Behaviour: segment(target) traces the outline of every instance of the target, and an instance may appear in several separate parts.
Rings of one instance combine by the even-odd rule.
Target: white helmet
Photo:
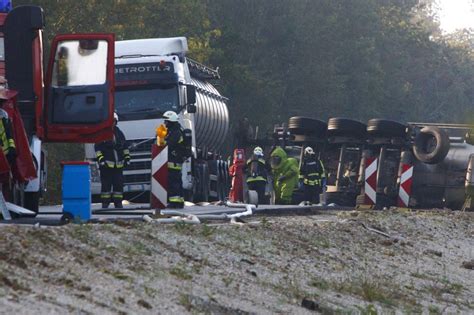
[[[115,111],[114,114],[114,119],[117,123],[119,120],[119,118],[117,113]]]
[[[313,148],[310,147],[306,147],[304,151],[305,155],[312,155],[316,153],[314,151]]]
[[[165,121],[176,122],[178,122],[178,115],[173,111],[168,111],[163,114],[163,116]]]
[[[256,155],[263,156],[263,149],[260,147],[255,147],[254,151],[252,152]]]

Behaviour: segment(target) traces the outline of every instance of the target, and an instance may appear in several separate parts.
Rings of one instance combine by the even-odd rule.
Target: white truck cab
[[[228,112],[225,99],[207,80],[220,78],[218,72],[187,58],[186,53],[188,49],[186,37],[175,38],[165,38],[116,41],[115,48],[115,109],[119,117],[118,127],[122,130],[130,146],[131,164],[124,172],[124,193],[128,195],[132,194],[136,196],[150,192],[151,164],[151,145],[156,140],[155,130],[163,121],[162,116],[164,112],[171,110],[177,112],[182,128],[191,130],[193,156],[183,164],[183,186],[188,192],[188,196],[203,195],[198,199],[206,200],[214,195],[209,178],[213,177],[209,170],[215,168],[209,165],[208,156],[216,156],[226,137],[229,127]],[[87,160],[91,161],[93,198],[100,194],[100,181],[93,144],[86,144],[85,151]],[[205,170],[196,170],[204,165]],[[198,172],[202,176],[196,179]],[[202,193],[196,193],[196,189]]]

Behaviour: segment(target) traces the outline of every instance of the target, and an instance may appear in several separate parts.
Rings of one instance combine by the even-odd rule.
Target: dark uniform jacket
[[[304,158],[303,163],[301,167],[300,174],[299,178],[302,179],[305,185],[315,186],[316,185],[321,186],[321,179],[325,178],[325,170],[322,161],[316,158]]]
[[[253,154],[251,158],[247,160],[246,164],[247,182],[248,183],[258,181],[267,181],[267,175],[268,175],[266,163],[263,157],[259,157],[254,154]]]
[[[95,145],[95,149],[98,162],[100,163],[104,160],[106,168],[122,168],[125,166],[125,162],[129,163],[130,159],[129,147],[126,142],[125,136],[119,128],[116,125],[114,128],[114,139],[110,140],[104,141]]]
[[[168,126],[168,132],[165,138],[165,142],[168,147],[168,162],[176,164],[182,164],[186,158],[186,152],[184,141],[184,136],[183,131],[179,124],[180,123],[173,123]]]

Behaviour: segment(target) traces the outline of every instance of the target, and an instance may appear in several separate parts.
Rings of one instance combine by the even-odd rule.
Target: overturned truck
[[[378,209],[391,206],[425,208],[444,207],[455,209],[470,208],[470,193],[474,184],[472,169],[474,165],[474,142],[470,125],[418,123],[401,123],[396,121],[383,119],[371,119],[365,124],[355,120],[340,117],[332,118],[327,122],[307,117],[291,117],[288,124],[277,127],[279,134],[288,134],[284,146],[291,147],[298,146],[302,148],[309,145],[316,148],[326,168],[327,176],[327,190],[324,197],[327,203],[335,203],[342,206],[368,205]]]

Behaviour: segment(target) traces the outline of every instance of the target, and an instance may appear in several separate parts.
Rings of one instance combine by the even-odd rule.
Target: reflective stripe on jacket
[[[321,160],[314,158],[308,158],[303,161],[301,168],[300,175],[300,179],[303,179],[303,183],[306,185],[314,186],[318,185],[321,186],[322,180],[326,177],[325,172],[324,166]]]
[[[130,160],[130,155],[128,145],[126,141],[125,137],[121,130],[116,126],[114,128],[114,139],[110,140],[104,141],[95,145],[96,156],[99,163],[104,162],[108,168],[124,168],[125,162]]]
[[[252,182],[263,181],[267,182],[267,174],[266,163],[264,159],[260,157],[254,155],[249,159],[247,160],[246,165],[246,169],[247,177],[246,182],[248,183]]]
[[[182,164],[178,163],[170,162],[169,161],[167,165],[168,169],[173,170],[179,170],[179,172],[182,168]]]

